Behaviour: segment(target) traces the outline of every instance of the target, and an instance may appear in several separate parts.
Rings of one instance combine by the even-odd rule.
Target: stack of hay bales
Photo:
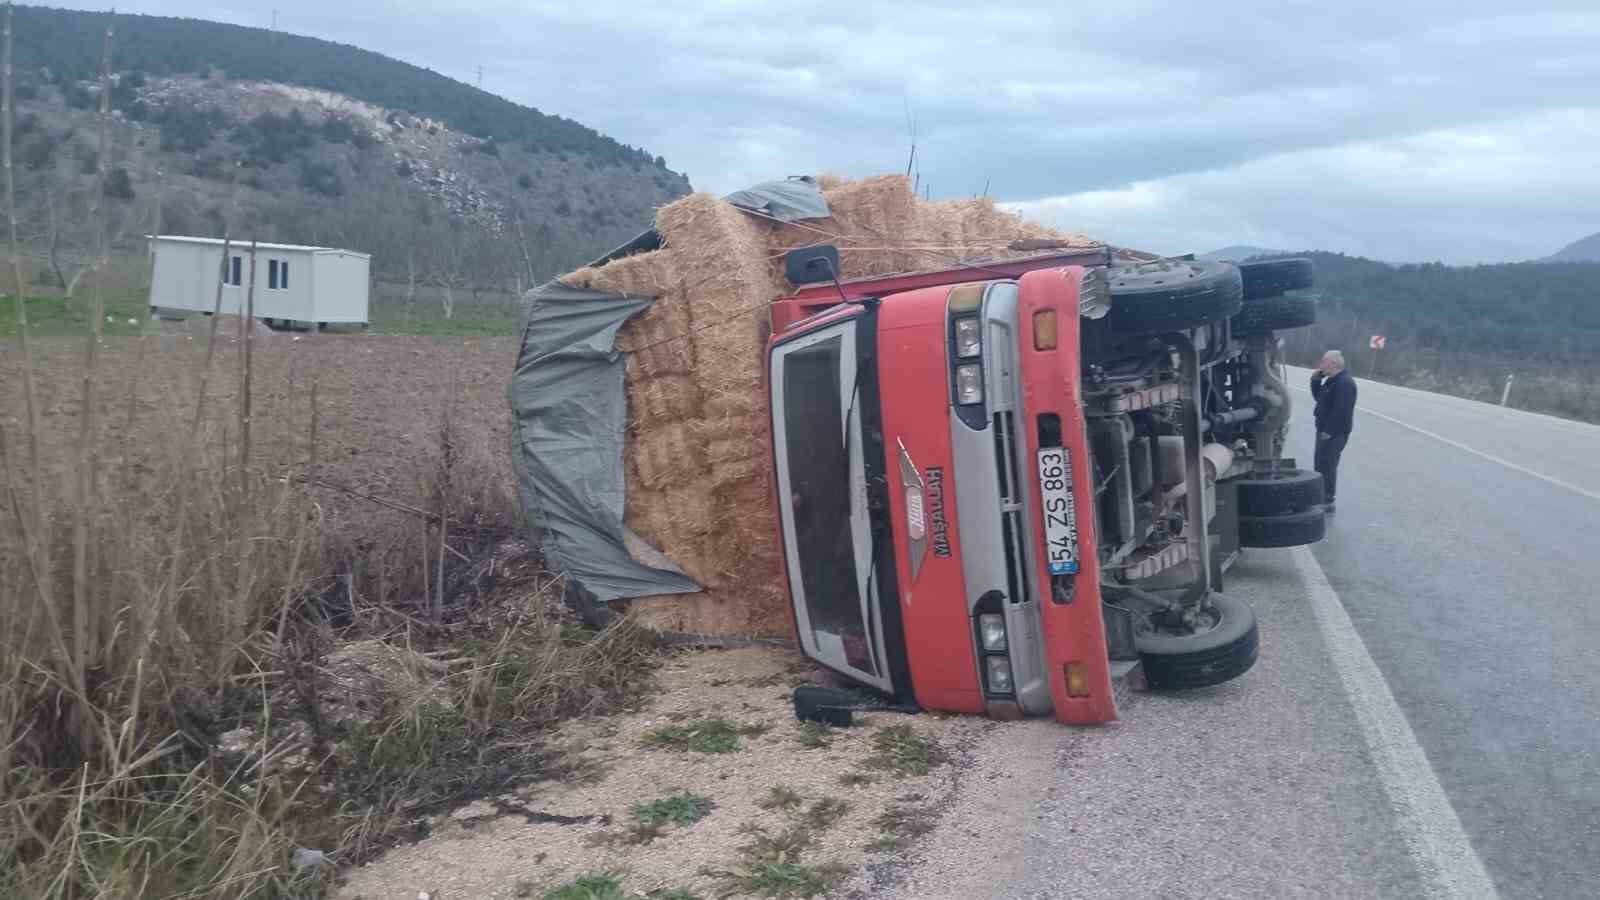
[[[627,354],[628,430],[626,524],[705,587],[704,593],[642,599],[631,604],[635,621],[659,631],[721,637],[787,637],[792,631],[778,522],[770,489],[768,435],[763,387],[764,347],[770,328],[766,305],[793,289],[782,277],[782,257],[789,249],[824,242],[839,246],[843,279],[950,267],[955,264],[1029,255],[1005,249],[1015,239],[1053,239],[1067,246],[1097,246],[1096,242],[1026,222],[983,199],[931,202],[918,200],[907,178],[888,175],[855,182],[823,177],[820,183],[832,217],[785,225],[750,214],[708,194],[694,194],[660,209],[655,223],[663,248],[573,272],[560,279],[573,286],[658,299],[622,329],[617,345]]]

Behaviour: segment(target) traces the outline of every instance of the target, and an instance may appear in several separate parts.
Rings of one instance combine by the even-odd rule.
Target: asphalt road
[[[1409,722],[1467,835],[1503,897],[1600,897],[1600,606],[1594,599],[1600,568],[1592,537],[1600,531],[1600,427],[1372,383],[1361,384],[1359,415],[1341,473],[1339,506],[1327,539],[1312,550]],[[1310,457],[1309,417],[1303,416],[1302,445]]]
[[[1596,897],[1600,890],[1600,606],[1590,598],[1600,562],[1589,541],[1600,525],[1600,428],[1365,382],[1354,434],[1344,457],[1339,504],[1326,540],[1309,550],[1254,551],[1228,574],[1226,589],[1251,601],[1262,623],[1263,651],[1256,669],[1231,684],[1182,696],[1138,695],[1123,707],[1123,721],[1097,730],[1066,730],[1044,721],[997,726],[978,746],[950,815],[884,893],[898,897]],[[1309,467],[1313,439],[1307,394],[1298,392],[1294,448]]]

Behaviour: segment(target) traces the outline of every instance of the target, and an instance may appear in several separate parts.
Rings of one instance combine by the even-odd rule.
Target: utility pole
[[[483,89],[483,67],[481,64],[477,66],[477,86],[480,91]]]

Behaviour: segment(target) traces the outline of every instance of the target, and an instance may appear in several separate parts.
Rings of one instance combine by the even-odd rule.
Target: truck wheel
[[[1232,317],[1233,331],[1236,336],[1258,335],[1313,325],[1317,319],[1317,305],[1314,298],[1306,296],[1276,296],[1246,301],[1239,312]]]
[[[1262,548],[1278,548],[1308,545],[1324,539],[1326,527],[1326,516],[1321,506],[1316,506],[1304,511],[1273,516],[1238,516],[1239,542],[1241,547]]]
[[[1287,291],[1308,288],[1315,283],[1313,262],[1307,258],[1290,258],[1241,263],[1238,267],[1241,274],[1244,300],[1262,299],[1278,296]]]
[[[1136,635],[1135,640],[1148,686],[1157,690],[1198,688],[1222,683],[1240,675],[1252,667],[1258,657],[1259,631],[1253,610],[1246,602],[1214,592],[1209,598],[1209,614],[1213,619],[1212,628],[1189,635],[1150,633]]]
[[[1322,505],[1324,498],[1324,480],[1320,473],[1295,469],[1282,469],[1275,475],[1260,473],[1237,479],[1233,483],[1237,485],[1238,508],[1240,515],[1259,518],[1279,516],[1288,513],[1299,512]]]
[[[1204,261],[1162,260],[1137,265],[1112,267],[1110,273],[1112,305],[1106,320],[1111,331],[1123,335],[1151,335],[1184,330],[1232,316],[1239,311],[1242,301],[1242,284],[1238,269],[1230,264]]]

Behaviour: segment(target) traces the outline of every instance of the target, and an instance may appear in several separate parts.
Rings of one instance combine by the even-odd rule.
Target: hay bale
[[[704,476],[707,466],[704,457],[704,443],[682,422],[667,422],[657,427],[636,430],[632,433],[628,453],[634,462],[640,483],[645,489],[656,490],[688,484]]]
[[[561,280],[576,286],[657,298],[653,305],[622,328],[617,345],[629,354],[626,372],[629,411],[626,524],[707,588],[703,593],[646,598],[630,604],[637,623],[665,632],[714,636],[793,636],[782,550],[770,484],[763,350],[771,326],[764,307],[791,288],[782,278],[782,255],[790,249],[828,241],[840,247],[842,278],[855,278],[948,267],[956,263],[1027,256],[1006,247],[1018,238],[1043,238],[1096,247],[1098,243],[1024,221],[984,198],[927,203],[915,197],[909,179],[896,175],[852,181],[826,176],[818,180],[833,213],[829,219],[780,225],[743,212],[713,196],[698,193],[661,208],[655,220],[663,248],[570,273]]]

